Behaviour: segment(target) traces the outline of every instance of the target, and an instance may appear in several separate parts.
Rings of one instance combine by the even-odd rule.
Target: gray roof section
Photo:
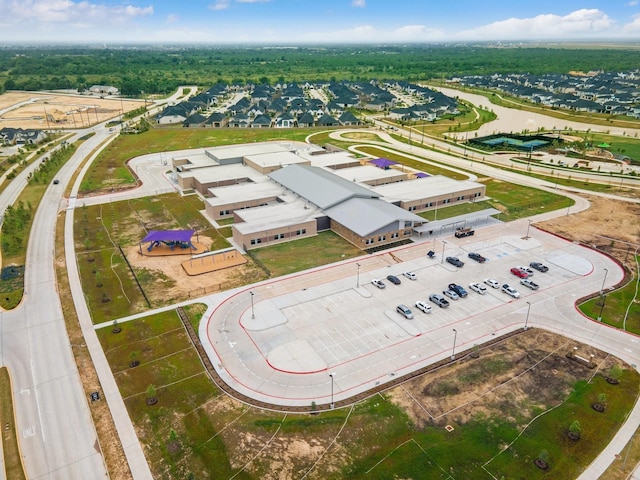
[[[378,199],[352,198],[332,208],[325,210],[324,213],[333,220],[345,226],[362,237],[368,236],[396,222],[398,229],[404,227],[404,222],[420,223],[425,222],[424,218],[409,212],[401,208]]]
[[[379,194],[358,184],[336,176],[332,173],[321,168],[297,164],[293,164],[273,172],[268,175],[271,179],[322,209],[326,209],[351,198],[380,198]]]

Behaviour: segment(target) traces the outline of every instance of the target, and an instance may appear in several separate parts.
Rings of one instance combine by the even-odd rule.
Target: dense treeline
[[[166,94],[185,84],[209,85],[217,82],[234,83],[259,83],[279,81],[401,79],[411,81],[448,78],[453,75],[503,73],[563,73],[574,70],[587,70],[621,71],[637,68],[637,50],[622,45],[609,48],[548,48],[523,46],[502,48],[479,45],[421,45],[393,46],[379,47],[370,46],[326,47],[192,47],[156,48],[130,47],[101,49],[84,47],[15,47],[0,49],[0,90],[83,89],[95,84],[115,85],[126,95],[137,96],[154,93]]]

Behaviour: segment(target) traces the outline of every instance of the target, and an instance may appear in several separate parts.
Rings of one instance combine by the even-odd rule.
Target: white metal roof
[[[294,164],[270,173],[269,177],[291,191],[322,209],[328,208],[350,198],[358,197],[367,198],[376,198],[380,195],[361,185],[344,179],[322,168]]]
[[[248,234],[256,232],[262,232],[282,227],[299,225],[301,222],[314,219],[318,216],[319,212],[316,208],[310,207],[303,201],[298,200],[294,202],[271,205],[236,211],[236,214],[245,222],[237,222],[232,226],[242,234]]]
[[[257,179],[253,182],[247,182],[235,185],[220,187],[215,187],[208,190],[215,196],[204,200],[209,204],[213,206],[218,205],[228,205],[250,200],[274,196],[281,196],[283,188],[270,181],[265,175],[262,179]],[[286,200],[286,196],[281,199]]]
[[[282,167],[293,164],[308,164],[309,161],[294,153],[289,151],[279,151],[279,152],[244,155],[244,158],[261,167],[266,168],[276,166],[280,166]]]
[[[371,165],[362,165],[364,166],[349,167],[336,170],[331,172],[347,180],[362,183],[372,181],[379,181],[398,182],[407,177],[407,173],[401,171],[396,169],[387,169],[387,170]]]
[[[227,181],[237,179],[249,178],[257,182],[265,176],[257,172],[252,168],[239,164],[230,164],[228,165],[223,165],[210,168],[204,168],[182,174],[178,173],[179,176],[183,177],[193,177],[200,183],[205,184],[216,181]]]
[[[365,237],[383,228],[395,223],[407,221],[421,223],[426,220],[401,208],[379,199],[374,199],[352,198],[324,211],[327,216],[361,236]],[[399,224],[398,229],[404,226]]]
[[[436,197],[449,194],[455,194],[462,190],[482,187],[482,184],[468,180],[456,180],[440,175],[435,176],[420,178],[399,182],[376,186],[372,186],[371,189],[379,194],[389,202],[416,200],[431,197]]]

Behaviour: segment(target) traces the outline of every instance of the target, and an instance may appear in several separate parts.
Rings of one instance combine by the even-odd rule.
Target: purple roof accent
[[[377,158],[379,159],[370,160],[369,163],[371,163],[379,167],[380,168],[386,168],[392,165],[394,165],[398,163],[398,162],[383,158]]]
[[[416,177],[419,178],[425,178],[431,176],[427,174],[422,172],[420,172],[416,174]]]
[[[167,241],[189,242],[195,231],[196,230],[151,230],[147,235],[141,242]]]

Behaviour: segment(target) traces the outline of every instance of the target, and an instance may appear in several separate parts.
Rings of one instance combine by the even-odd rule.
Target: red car
[[[511,268],[510,272],[514,275],[520,278],[525,279],[528,277],[528,273],[516,267],[512,268]]]

